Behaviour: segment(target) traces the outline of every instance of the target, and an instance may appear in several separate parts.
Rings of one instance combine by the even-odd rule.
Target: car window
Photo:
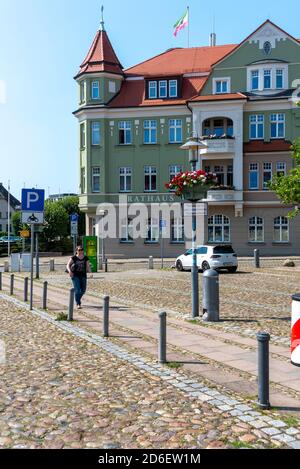
[[[217,246],[213,248],[213,253],[216,254],[231,254],[235,253],[235,252],[232,247],[233,246],[227,245],[229,246],[224,245],[226,246]]]
[[[201,248],[197,248],[197,254],[202,254],[200,255],[207,254],[207,252],[208,248],[206,247],[199,247]]]
[[[190,249],[186,251],[185,254],[186,255],[191,255],[192,253],[192,249]]]

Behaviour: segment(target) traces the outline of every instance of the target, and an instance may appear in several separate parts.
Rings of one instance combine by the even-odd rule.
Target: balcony
[[[235,191],[233,187],[232,189],[216,189],[208,191],[206,201],[209,202],[233,203],[237,202],[241,202],[243,199],[243,191],[236,190]]]
[[[200,150],[200,154],[210,156],[208,155],[223,154],[221,155],[227,154],[231,154],[231,158],[235,152],[235,139],[233,138],[228,138],[224,137],[224,138],[220,137],[222,138],[211,138],[203,139],[203,141],[207,146],[207,148]]]

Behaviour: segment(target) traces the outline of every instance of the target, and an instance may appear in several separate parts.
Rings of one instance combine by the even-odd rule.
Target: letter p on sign
[[[22,212],[43,212],[44,210],[44,203],[45,191],[41,189],[22,189]]]

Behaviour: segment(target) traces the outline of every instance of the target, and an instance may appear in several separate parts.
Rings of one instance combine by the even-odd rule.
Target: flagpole
[[[189,10],[189,6],[187,6],[188,16],[188,49],[189,47],[189,43],[190,27],[190,19]]]

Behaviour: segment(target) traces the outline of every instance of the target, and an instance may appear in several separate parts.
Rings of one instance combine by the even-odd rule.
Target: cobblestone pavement
[[[269,414],[265,415],[234,399],[193,380],[189,380],[182,374],[148,361],[92,334],[83,331],[74,325],[56,322],[46,312],[29,312],[14,299],[6,300],[0,299],[0,337],[6,343],[6,363],[0,366],[1,385],[0,396],[0,448],[211,448],[231,448],[250,447],[254,448],[289,447],[299,447],[299,430]]]
[[[263,329],[269,331],[274,340],[288,345],[290,332],[290,321],[291,295],[299,291],[300,287],[300,269],[278,267],[274,260],[275,266],[261,269],[254,270],[249,263],[244,263],[243,270],[236,274],[220,273],[220,323],[207,326],[234,330],[238,333],[252,336],[259,330]],[[134,270],[97,274],[95,279],[89,281],[89,291],[98,294],[107,294],[114,298],[125,301],[131,304],[151,307],[155,310],[162,309],[175,312],[182,316],[190,315],[191,307],[191,276],[189,272],[178,272],[170,269],[160,270],[138,269]],[[43,273],[43,278],[47,278],[50,284],[69,287],[70,282],[67,276],[63,275],[61,271],[54,273]],[[202,274],[199,277],[200,305],[202,300]]]

